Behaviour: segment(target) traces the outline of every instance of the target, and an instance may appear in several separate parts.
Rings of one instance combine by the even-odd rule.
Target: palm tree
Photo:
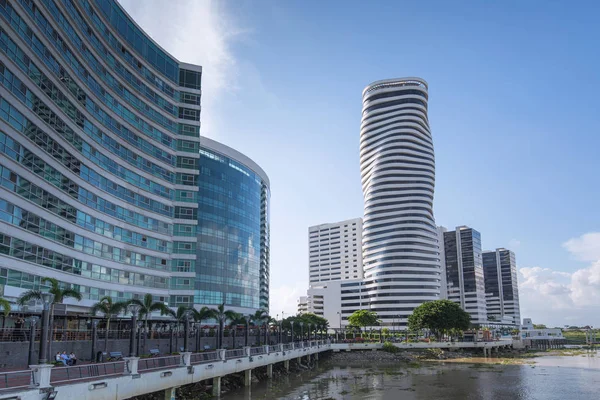
[[[224,335],[224,325],[227,320],[233,320],[236,316],[238,314],[233,311],[229,310],[225,310],[224,303],[215,308],[211,310],[212,317],[216,319],[219,323],[219,336],[218,349],[222,348]]]
[[[171,309],[168,309],[167,314],[174,318],[175,320],[178,324],[185,320],[186,317],[192,315],[192,308],[189,307],[184,305],[179,305],[175,312]]]
[[[124,302],[114,302],[110,296],[104,296],[98,302],[93,305],[90,312],[94,317],[99,311],[104,315],[106,320],[105,343],[105,351],[108,351],[108,338],[110,326],[110,321],[112,317],[119,314],[124,311],[127,307],[128,303]]]
[[[3,309],[4,315],[7,316],[8,316],[11,310],[11,306],[9,301],[3,298],[0,298],[0,308]]]
[[[50,283],[50,287],[48,292],[54,295],[52,306],[55,304],[62,304],[66,298],[73,298],[79,301],[83,300],[80,292],[70,288],[61,288],[58,280],[54,278],[43,277],[40,282],[44,284]],[[42,300],[42,291],[34,289],[25,292],[19,297],[18,302],[19,305],[24,305],[32,300]]]
[[[230,319],[230,323],[229,327],[234,329],[233,330],[233,348],[236,348],[236,342],[237,326],[241,324],[245,324],[246,322],[246,317],[241,314],[237,313],[235,313],[234,317]]]
[[[258,309],[254,314],[249,316],[250,320],[252,324],[259,327],[258,336],[258,344],[259,346],[261,342],[260,337],[260,325],[264,324],[266,320],[270,319],[270,317],[264,309]],[[266,339],[265,340],[265,345],[266,343]],[[265,336],[266,337],[266,333]]]
[[[148,293],[144,296],[143,300],[137,299],[132,299],[126,304],[137,306],[139,307],[138,316],[140,319],[144,318],[144,326],[146,333],[148,330],[148,319],[151,313],[156,311],[160,311],[162,316],[163,315],[169,314],[171,310],[170,310],[168,306],[161,302],[155,302],[152,295]]]

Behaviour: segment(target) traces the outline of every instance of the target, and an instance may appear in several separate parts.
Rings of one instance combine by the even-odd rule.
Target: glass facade
[[[203,138],[200,151],[200,189],[198,193],[198,239],[196,273],[194,291],[194,303],[215,305],[223,303],[227,306],[254,309],[263,308],[268,309],[269,249],[269,206],[270,192],[268,180],[264,172],[255,170],[234,150]]]
[[[172,305],[193,303],[196,270],[199,169],[201,67],[180,63],[154,43],[127,15],[115,0],[0,0],[0,232],[0,284],[24,289],[43,288],[41,277],[54,276],[64,285],[81,291],[85,301],[93,302],[106,295],[121,301],[149,294]]]

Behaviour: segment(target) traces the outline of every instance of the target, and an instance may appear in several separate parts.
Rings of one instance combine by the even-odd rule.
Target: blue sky
[[[515,251],[520,270],[522,315],[552,325],[600,323],[600,215],[598,211],[600,158],[599,112],[600,66],[597,48],[600,26],[595,19],[600,7],[594,3],[511,1],[488,4],[483,2],[311,1],[183,1],[177,2],[123,0],[124,6],[148,33],[181,60],[204,65],[203,88],[202,134],[235,148],[255,160],[270,175],[272,190],[271,206],[272,287],[271,314],[294,311],[296,298],[307,286],[307,226],[362,216],[362,196],[359,177],[358,148],[362,89],[373,80],[416,75],[429,82],[429,115],[436,154],[435,216],[438,224],[451,228],[464,224],[481,231],[484,249],[507,247]]]

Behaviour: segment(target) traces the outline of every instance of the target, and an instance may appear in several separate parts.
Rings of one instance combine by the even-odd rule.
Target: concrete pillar
[[[172,387],[174,388],[169,388],[164,390],[164,400],[176,400],[176,391],[177,387]]]
[[[285,368],[287,372],[289,372],[290,366],[290,362],[289,360],[285,360],[284,363],[284,368]]]
[[[267,376],[268,378],[272,378],[273,376],[273,364],[268,364],[267,367]]]
[[[244,347],[244,351],[246,356],[250,357],[251,355],[251,347]]]
[[[191,358],[192,352],[184,352],[180,354],[181,356],[181,365],[184,366],[191,366]]]
[[[213,378],[213,382],[212,393],[213,397],[220,397],[221,391],[221,377],[219,376]]]
[[[249,386],[251,385],[252,375],[252,369],[249,369],[244,371],[244,386]]]
[[[264,348],[264,352],[265,354],[269,354],[269,347],[270,347],[269,345],[265,345]]]
[[[125,366],[124,373],[126,375],[138,375],[138,369],[139,357],[126,357],[122,359],[126,362]]]
[[[319,353],[314,353],[314,360],[317,361],[318,361],[319,357]]]
[[[53,365],[49,364],[42,364],[40,365],[30,365],[29,367],[33,372],[35,383],[40,389],[45,388],[51,388],[50,380],[50,376]],[[31,384],[35,384],[32,381]]]

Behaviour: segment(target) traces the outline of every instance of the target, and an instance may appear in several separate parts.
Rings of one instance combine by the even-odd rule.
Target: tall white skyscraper
[[[356,218],[339,222],[323,224],[309,227],[309,282],[311,287],[318,286],[324,282],[348,279],[359,279],[363,277],[361,242],[362,242],[362,218]]]
[[[428,88],[426,82],[419,78],[401,78],[374,82],[364,89],[360,141],[360,165],[364,203],[363,236],[363,261],[365,278],[361,296],[362,308],[368,308],[376,312],[384,325],[406,325],[408,317],[416,307],[426,301],[439,299],[440,293],[440,254],[437,229],[433,213],[433,202],[435,178],[434,149],[427,116]]]

